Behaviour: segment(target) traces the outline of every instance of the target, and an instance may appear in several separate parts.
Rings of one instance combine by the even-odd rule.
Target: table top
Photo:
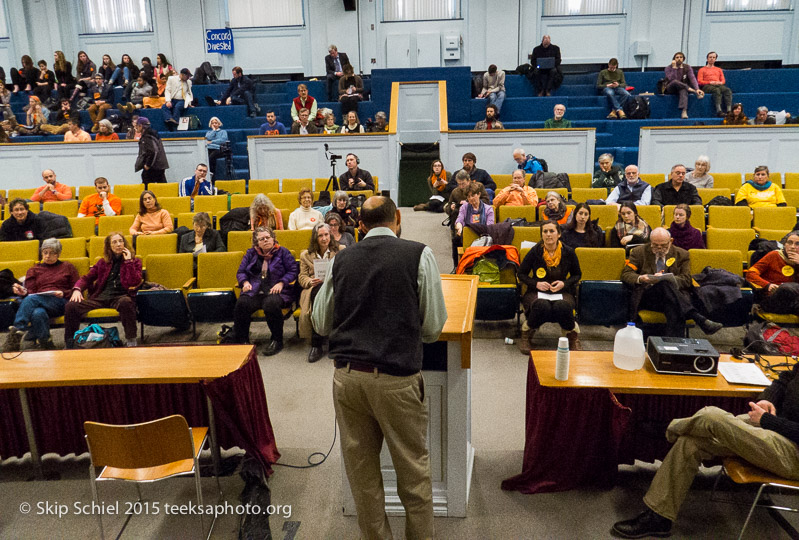
[[[211,345],[207,346],[147,347],[77,350],[27,351],[12,358],[13,354],[4,355],[7,359],[0,359],[0,389],[17,388],[130,384],[189,383],[220,378],[245,365],[253,345]]]
[[[569,378],[565,381],[559,381],[554,378],[556,358],[556,351],[540,351],[536,350],[531,353],[533,365],[537,372],[541,386],[556,388],[606,388],[614,392],[623,394],[695,395],[737,397],[755,397],[764,389],[760,386],[729,384],[721,374],[714,377],[701,376],[658,374],[647,359],[642,369],[635,371],[627,371],[614,367],[612,359],[613,351],[572,351],[570,355]],[[730,355],[724,354],[719,358],[721,362],[736,361]]]
[[[470,368],[471,352],[470,344],[472,337],[479,277],[474,275],[442,275],[442,286],[448,317],[439,339],[441,341],[461,341],[461,360],[462,368],[466,369]]]

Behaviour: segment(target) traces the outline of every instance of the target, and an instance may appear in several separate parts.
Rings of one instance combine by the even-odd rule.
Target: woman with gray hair
[[[200,253],[213,252],[222,252],[226,251],[225,245],[218,231],[213,229],[210,216],[207,212],[198,212],[193,217],[193,231],[181,235],[178,253],[194,253],[194,266],[196,271],[196,265],[197,257]]]
[[[334,193],[333,204],[331,209],[328,214],[331,212],[339,215],[343,221],[345,229],[352,234],[354,234],[354,230],[358,225],[359,214],[357,208],[349,202],[350,198],[348,192],[340,190]]]
[[[258,226],[263,226],[278,230],[283,230],[283,219],[281,211],[275,207],[271,200],[265,194],[257,194],[250,206],[250,229],[255,230]]]
[[[37,342],[40,348],[47,350],[55,349],[50,333],[49,320],[64,314],[65,306],[73,287],[80,277],[78,271],[71,263],[59,260],[62,249],[60,241],[55,238],[49,238],[43,241],[41,248],[41,261],[28,270],[23,284],[13,284],[13,292],[22,299],[13,324],[10,328],[3,348],[4,352],[19,352],[23,333],[27,330],[24,340]]]
[[[685,177],[684,181],[693,185],[697,188],[713,188],[714,180],[712,176],[708,174],[710,167],[709,157],[706,155],[701,155],[696,158],[694,170],[688,173]]]
[[[205,139],[209,162],[209,169],[212,181],[215,177],[216,169],[216,162],[219,157],[224,157],[225,151],[222,147],[229,144],[229,139],[227,131],[220,128],[224,125],[218,117],[214,116],[209,121],[209,131],[206,132]]]
[[[119,140],[118,134],[114,132],[113,128],[113,124],[106,118],[98,122],[98,132],[95,138],[96,141],[106,141]]]

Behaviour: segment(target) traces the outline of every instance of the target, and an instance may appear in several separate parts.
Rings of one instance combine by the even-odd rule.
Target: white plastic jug
[[[613,364],[618,368],[631,371],[637,370],[643,367],[646,357],[642,330],[637,328],[633,322],[629,322],[626,327],[619,330],[616,334],[614,342]]]

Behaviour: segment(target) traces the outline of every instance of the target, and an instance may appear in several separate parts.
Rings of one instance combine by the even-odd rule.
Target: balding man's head
[[[657,256],[664,256],[669,250],[671,246],[671,236],[668,230],[662,227],[657,227],[650,234],[650,247],[653,253]]]
[[[390,198],[381,196],[372,196],[365,201],[361,209],[360,216],[360,221],[362,225],[367,231],[377,227],[387,227],[395,230],[398,226],[400,222],[400,216],[395,204]]]
[[[49,169],[45,169],[42,173],[42,178],[45,183],[54,184],[56,183],[56,175],[53,170]]]

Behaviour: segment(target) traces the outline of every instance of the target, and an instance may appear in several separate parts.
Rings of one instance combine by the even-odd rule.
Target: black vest
[[[425,244],[399,239],[391,236],[372,236],[335,255],[333,266],[334,294],[334,311],[332,331],[329,338],[330,358],[341,361],[356,361],[376,366],[394,367],[406,370],[422,370],[422,347],[417,278],[419,263]]]

